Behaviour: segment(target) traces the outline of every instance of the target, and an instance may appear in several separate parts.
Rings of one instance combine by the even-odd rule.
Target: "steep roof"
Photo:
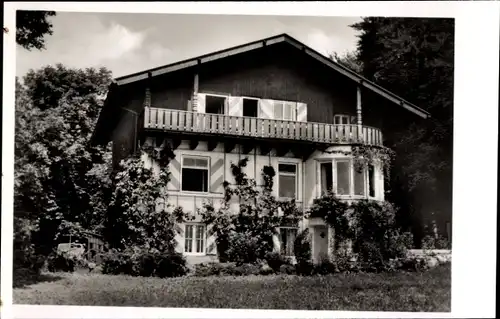
[[[231,56],[241,53],[255,50],[278,43],[286,43],[290,44],[297,49],[306,53],[315,59],[334,70],[359,83],[363,86],[387,99],[424,118],[430,117],[429,113],[386,89],[370,81],[353,71],[337,63],[326,57],[287,34],[281,34],[275,36],[218,51],[189,59],[166,65],[147,70],[116,78],[114,82],[118,85],[122,85],[146,79],[151,76],[152,77],[186,68]]]
[[[359,74],[326,57],[287,34],[281,34],[274,36],[218,51],[189,59],[127,75],[115,78],[109,89],[108,96],[102,110],[92,138],[93,143],[97,139],[105,125],[106,119],[110,117],[116,119],[116,114],[113,114],[113,101],[117,98],[116,91],[120,86],[144,80],[168,73],[196,66],[202,64],[222,59],[242,53],[258,50],[267,47],[282,43],[290,44],[291,49],[300,50],[331,69],[358,83],[362,86],[413,113],[425,119],[430,117],[430,113],[407,101],[401,97],[365,78]]]

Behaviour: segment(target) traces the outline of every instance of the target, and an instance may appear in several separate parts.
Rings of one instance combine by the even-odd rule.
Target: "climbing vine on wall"
[[[333,154],[342,154],[346,156],[351,156],[354,161],[354,167],[357,171],[361,171],[369,165],[373,165],[379,163],[381,163],[386,176],[389,176],[391,164],[395,156],[395,152],[389,148],[385,147],[376,146],[370,145],[362,145],[355,145],[351,146],[351,150],[349,151],[333,150],[335,151],[325,151],[326,153]]]
[[[215,208],[212,202],[207,202],[198,210],[204,223],[210,226],[210,235],[214,235],[220,260],[239,261],[232,259],[241,257],[251,250],[253,257],[243,258],[247,262],[254,258],[262,258],[273,249],[273,235],[276,235],[276,228],[289,223],[295,224],[303,217],[303,212],[297,206],[295,200],[279,200],[274,197],[273,190],[275,171],[273,167],[269,166],[264,167],[262,171],[263,185],[257,185],[256,181],[245,174],[243,169],[247,164],[249,158],[244,158],[236,164],[231,164],[231,171],[236,183],[232,185],[228,181],[223,182],[224,190],[224,197],[219,208]],[[235,199],[239,200],[238,210],[233,212],[230,203]],[[252,239],[258,239],[255,243]]]

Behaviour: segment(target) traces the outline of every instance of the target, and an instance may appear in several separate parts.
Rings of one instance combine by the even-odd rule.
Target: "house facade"
[[[168,185],[168,199],[171,204],[193,213],[207,200],[212,200],[215,206],[223,199],[223,181],[234,183],[230,165],[248,157],[245,173],[260,183],[263,166],[271,165],[275,170],[274,195],[278,198],[294,198],[301,209],[307,210],[324,191],[332,190],[341,198],[347,200],[367,199],[384,201],[384,177],[382,163],[374,163],[361,172],[355,170],[352,156],[349,152],[353,146],[361,144],[379,147],[390,143],[394,132],[410,122],[427,118],[428,113],[325,57],[291,37],[284,34],[161,67],[118,78],[111,86],[93,136],[93,144],[113,143],[113,158],[114,164],[139,149],[149,148],[159,155],[167,146],[174,150],[175,156],[169,163],[171,179]],[[332,251],[331,240],[334,230],[329,228],[321,221],[304,221],[298,225],[281,227],[275,241],[275,249],[286,255],[293,255],[293,239],[301,229],[308,227],[312,235],[312,254],[314,260]],[[213,236],[208,236],[207,225],[202,224],[200,216],[196,215],[195,220],[182,225],[183,231],[178,237],[178,250],[194,262],[217,259]],[[142,154],[145,166],[158,170],[160,165],[156,157]],[[234,212],[238,210],[238,200],[234,199]]]

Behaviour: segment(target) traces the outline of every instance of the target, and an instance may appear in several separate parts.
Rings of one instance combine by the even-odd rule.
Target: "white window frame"
[[[197,155],[183,154],[181,157],[180,182],[179,180],[180,186],[180,191],[181,193],[190,194],[209,194],[210,192],[210,186],[211,172],[210,170],[211,166],[210,159],[212,159],[208,156],[201,156]],[[183,168],[200,169],[201,171],[201,168],[197,167],[184,166],[184,158],[201,159],[207,160],[207,189],[205,192],[201,191],[197,191],[183,190],[183,186],[182,184],[183,178]]]
[[[205,113],[208,114],[214,114],[212,113],[206,113],[206,97],[210,96],[213,97],[218,97],[225,98],[224,107],[224,113],[221,115],[228,115],[228,100],[231,95],[220,94],[212,93],[200,93],[205,95]]]
[[[185,223],[184,226],[184,234],[183,238],[184,242],[184,249],[183,254],[186,255],[206,255],[208,238],[206,225],[202,223]],[[203,228],[203,235],[201,239],[203,240],[203,248],[202,252],[196,252],[197,234],[197,227],[199,227],[200,226],[204,227]],[[187,241],[186,234],[187,226],[192,226],[193,228],[193,237],[189,239],[193,240],[192,241],[192,247],[191,245],[192,251],[187,253],[186,248],[186,239]]]
[[[340,197],[353,197],[354,191],[354,175],[353,160],[349,158],[339,158],[333,160],[333,166],[332,164],[333,170],[334,185],[333,187],[335,190],[335,194]],[[347,162],[349,163],[348,167],[349,171],[349,194],[339,194],[338,191],[338,180],[337,163],[339,162]]]
[[[295,256],[294,247],[294,243],[299,233],[299,227],[291,226],[280,226],[278,227],[279,237],[279,241],[280,245],[279,250],[279,254],[286,257],[293,257]],[[293,254],[291,255],[284,254],[282,253],[283,245],[281,234],[281,229],[293,229],[296,231],[296,235],[292,243],[292,248]]]
[[[334,159],[322,159],[317,162],[317,176],[318,176],[317,180],[319,192],[318,196],[322,196],[327,191],[323,190],[323,189],[321,181],[321,164],[323,164],[328,163],[332,165],[332,191],[336,193],[336,179],[334,173],[335,175]]]
[[[244,101],[245,99],[250,100],[256,100],[257,102],[257,117],[255,118],[259,119],[261,115],[259,104],[261,99],[260,98],[244,96],[241,96],[241,97],[243,101],[242,104],[243,102],[242,109],[243,107],[242,113],[244,109]],[[250,118],[252,118],[251,116]]]
[[[293,101],[273,100],[273,119],[277,120],[292,121],[297,121],[297,107],[298,103]],[[277,104],[281,104],[282,106],[282,114],[281,118],[277,118],[276,116],[275,109]],[[290,106],[291,112],[291,118],[285,118],[285,110],[287,106]]]
[[[326,163],[332,163],[332,189],[337,196],[341,198],[353,198],[374,199],[378,198],[378,188],[379,188],[377,180],[377,166],[373,164],[374,170],[374,196],[370,196],[369,191],[369,171],[367,167],[363,168],[364,186],[364,195],[355,195],[355,175],[354,160],[350,158],[333,158],[331,159],[322,159],[317,161],[317,179],[316,181],[318,186],[317,197],[321,197],[324,192],[321,181],[321,164]],[[339,194],[338,190],[338,186],[337,165],[338,162],[349,162],[349,177],[350,181],[349,190],[349,194]]]
[[[299,189],[298,184],[299,186],[299,179],[298,181],[299,175],[299,167],[298,163],[292,162],[283,161],[279,161],[278,164],[278,171],[277,186],[278,198],[281,199],[293,199],[291,198],[285,197],[281,197],[280,194],[280,180],[279,176],[282,174],[285,176],[294,176],[295,178],[295,196],[294,200],[299,201]],[[289,165],[291,165],[295,166],[295,172],[294,174],[286,172],[281,173],[279,169],[279,164]]]

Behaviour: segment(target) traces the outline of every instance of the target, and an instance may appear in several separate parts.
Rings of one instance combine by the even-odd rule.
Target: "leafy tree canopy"
[[[406,207],[406,215],[411,211],[425,211],[429,214],[436,212],[445,220],[451,220],[452,147],[453,135],[453,81],[454,59],[454,19],[418,18],[377,18],[369,17],[351,26],[360,32],[356,57],[358,63],[362,65],[362,75],[427,110],[432,114],[432,118],[416,125],[412,125],[399,133],[396,144],[391,146],[397,154],[394,170],[398,180],[394,180],[392,198],[400,207]]]
[[[52,35],[53,31],[52,29],[53,25],[49,22],[48,18],[57,14],[52,11],[36,11],[18,10],[16,13],[16,43],[24,48],[28,50],[36,49],[40,50],[45,48],[45,35]]]
[[[67,68],[61,65],[43,67],[36,71],[30,71],[24,78],[24,85],[16,78],[16,118],[15,153],[15,217],[25,218],[34,222],[39,230],[39,240],[49,246],[62,225],[61,221],[74,222],[87,229],[93,229],[100,223],[92,208],[90,198],[94,191],[87,175],[94,165],[102,163],[109,159],[109,150],[99,147],[91,147],[88,143],[104,99],[107,85],[111,82],[111,72],[103,68],[99,70],[91,69],[80,70]]]

